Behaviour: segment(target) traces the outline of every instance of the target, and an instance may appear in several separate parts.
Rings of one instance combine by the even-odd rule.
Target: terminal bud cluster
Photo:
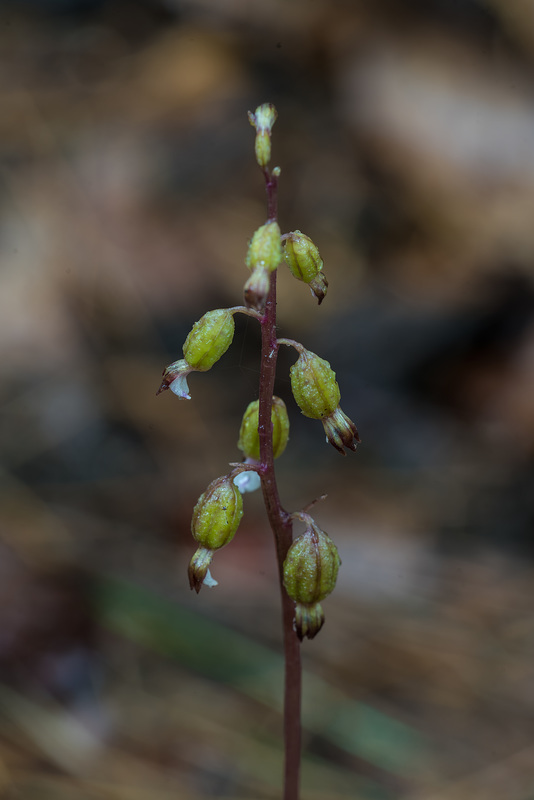
[[[273,104],[268,103],[260,106],[256,109],[255,113],[248,112],[248,118],[251,125],[256,129],[255,150],[256,159],[259,166],[264,168],[269,164],[271,156],[271,134],[272,128],[277,117],[277,112]]]

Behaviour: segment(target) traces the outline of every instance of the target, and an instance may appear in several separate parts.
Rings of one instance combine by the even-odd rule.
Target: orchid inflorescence
[[[320,304],[326,296],[328,286],[318,248],[309,237],[298,230],[282,234],[271,208],[269,219],[254,232],[244,261],[251,272],[244,286],[244,305],[210,311],[194,324],[183,346],[183,358],[172,363],[164,371],[158,394],[168,389],[181,398],[190,399],[187,377],[192,373],[208,371],[222,356],[232,343],[235,328],[234,314],[243,313],[264,323],[272,275],[284,262],[294,277],[308,285]],[[243,462],[233,465],[229,473],[212,481],[194,508],[191,527],[193,536],[199,546],[188,567],[190,586],[199,592],[202,585],[217,585],[209,570],[214,552],[228,544],[234,537],[243,515],[243,493],[255,490],[266,480],[267,466],[261,461],[259,428],[260,400],[249,403],[244,413],[239,434],[238,445],[244,456]],[[313,638],[323,626],[324,616],[320,603],[334,588],[340,563],[338,552],[332,540],[317,525],[309,514],[302,512],[284,513],[289,521],[300,521],[306,525],[305,532],[291,542],[283,561],[283,586],[294,604],[294,628],[299,638]],[[360,440],[356,427],[340,408],[340,392],[335,373],[328,362],[292,339],[279,338],[275,344],[293,347],[298,352],[298,359],[289,371],[293,397],[305,416],[322,421],[327,440],[344,456],[345,448],[355,451]],[[280,168],[268,171],[271,154],[271,131],[278,114],[272,104],[263,104],[248,116],[256,131],[255,152],[257,161],[267,180],[278,180]],[[272,439],[272,458],[280,457],[286,448],[289,434],[289,420],[285,402],[272,395],[271,408]]]

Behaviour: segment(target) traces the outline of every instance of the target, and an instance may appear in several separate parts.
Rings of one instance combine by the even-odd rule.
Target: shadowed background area
[[[281,633],[274,551],[259,494],[245,496],[245,517],[234,542],[214,559],[218,587],[193,596],[187,585],[191,510],[206,485],[241,457],[236,445],[241,413],[257,395],[259,334],[254,321],[239,316],[233,346],[209,373],[190,377],[191,402],[156,393],[164,366],[177,359],[190,326],[207,310],[241,303],[247,241],[265,218],[264,190],[246,112],[267,101],[277,105],[272,164],[279,164],[281,231],[302,229],[320,248],[330,289],[322,308],[286,269],[279,278],[279,330],[330,361],[340,382],[343,408],[358,426],[363,444],[345,459],[325,444],[321,424],[303,417],[291,397],[287,371],[296,356],[282,348],[277,392],[289,405],[291,442],[277,465],[282,502],[293,511],[328,493],[312,513],[337,544],[343,561],[336,592],[325,602],[326,624],[318,639],[303,645],[305,676],[303,800],[532,800],[534,783],[533,691],[534,355],[534,6],[529,0],[379,0],[373,4],[358,0],[22,0],[0,3],[0,476],[0,796],[9,800],[273,800],[281,796]]]

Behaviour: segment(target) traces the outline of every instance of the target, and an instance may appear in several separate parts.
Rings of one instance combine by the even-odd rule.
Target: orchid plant
[[[278,114],[272,104],[262,104],[248,117],[255,130],[255,157],[264,177],[267,199],[267,221],[253,233],[244,262],[251,272],[244,285],[244,305],[210,311],[194,324],[183,346],[183,357],[166,367],[158,394],[168,389],[181,398],[190,399],[187,377],[194,372],[206,372],[219,360],[232,343],[235,328],[234,315],[239,312],[254,318],[261,327],[261,356],[258,398],[245,409],[237,443],[244,456],[243,461],[230,464],[230,472],[212,481],[200,497],[193,511],[191,530],[198,547],[190,562],[188,571],[190,586],[198,592],[204,586],[217,586],[210,569],[214,554],[233,539],[243,515],[243,494],[261,488],[268,518],[275,542],[281,591],[285,665],[284,739],[285,748],[284,800],[298,800],[301,744],[301,676],[300,643],[317,635],[324,623],[323,600],[334,590],[340,562],[335,544],[305,509],[289,513],[281,505],[273,461],[285,451],[289,433],[289,420],[285,402],[273,394],[278,352],[281,345],[294,348],[299,357],[290,370],[291,389],[296,402],[305,416],[322,421],[327,440],[344,456],[347,449],[356,450],[359,439],[356,427],[340,408],[340,390],[330,364],[295,340],[277,337],[276,304],[276,270],[284,263],[296,279],[308,285],[320,304],[326,296],[328,286],[318,248],[309,237],[298,230],[282,234],[278,223],[277,202],[280,167],[270,169],[272,129]],[[296,538],[293,534],[294,521],[303,523],[306,530]]]

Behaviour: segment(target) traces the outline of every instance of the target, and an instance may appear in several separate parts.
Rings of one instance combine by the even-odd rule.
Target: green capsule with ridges
[[[232,342],[235,329],[235,324],[232,314],[226,309],[219,309],[205,313],[202,318],[195,323],[187,338],[183,348],[184,357],[190,367],[200,371],[207,371],[216,363],[227,350]]]
[[[292,543],[288,551],[283,567],[283,582],[288,595],[296,603],[295,614],[295,625],[298,636],[301,640],[305,637],[312,638],[318,633],[324,622],[324,615],[320,602],[332,592],[335,586],[341,561],[336,546],[328,535],[314,525]]]
[[[307,604],[317,603],[326,598],[334,589],[340,564],[340,558],[335,544],[327,534],[316,527],[308,529],[291,544],[284,562],[284,585],[289,596],[296,602]]]
[[[299,280],[308,283],[316,277],[323,267],[323,261],[316,246],[311,239],[300,231],[296,230],[288,234],[284,244],[284,258],[294,276]]]
[[[328,362],[310,351],[303,349],[300,353],[298,360],[290,369],[291,384],[293,395],[303,414],[309,418],[322,419],[332,413],[340,403],[340,390],[335,378],[335,373]]]
[[[328,283],[322,270],[323,262],[318,249],[311,239],[300,231],[296,230],[287,234],[284,243],[284,258],[293,276],[309,285],[313,295],[317,298],[319,306],[327,293]]]
[[[203,547],[213,551],[222,548],[232,540],[240,523],[243,513],[243,504],[242,495],[229,476],[224,476],[213,481],[199,499],[193,511],[191,529],[194,539]]]
[[[250,403],[243,416],[239,435],[238,446],[247,458],[251,458],[260,461],[259,426],[259,399]],[[289,420],[285,403],[280,398],[273,396],[271,419],[273,426],[272,437],[274,458],[278,458],[284,451],[287,445],[289,434]]]
[[[274,222],[264,224],[256,230],[249,245],[245,264],[252,270],[261,267],[265,269],[269,272],[276,270],[282,259],[281,233],[278,223]]]

